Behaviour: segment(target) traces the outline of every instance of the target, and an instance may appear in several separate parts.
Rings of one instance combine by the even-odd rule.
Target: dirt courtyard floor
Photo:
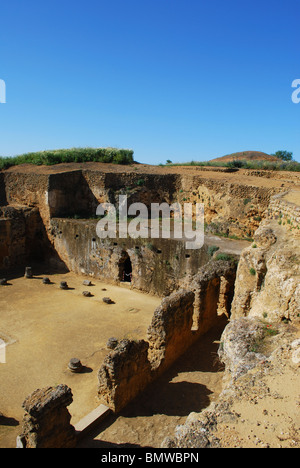
[[[0,288],[0,338],[6,342],[6,363],[0,364],[1,391],[0,396],[0,411],[3,415],[0,426],[0,448],[15,448],[17,435],[21,433],[21,422],[24,414],[22,404],[26,397],[38,388],[66,384],[72,389],[74,400],[69,408],[73,425],[99,405],[97,398],[98,371],[108,351],[106,344],[109,337],[140,339],[145,337],[155,309],[161,302],[160,298],[133,291],[124,286],[120,287],[104,284],[94,279],[91,287],[82,286],[84,278],[71,273],[48,275],[52,284],[44,285],[42,281],[43,274],[29,280],[19,276],[9,280],[9,285]],[[201,411],[217,398],[222,388],[223,371],[217,358],[218,341],[225,324],[221,324],[206,335],[173,365],[171,369],[149,387],[140,398],[133,402],[117,417],[112,415],[92,434],[81,442],[81,446],[89,448],[108,447],[159,447],[164,438],[173,433],[178,424],[183,424],[191,411]],[[71,374],[67,367],[72,357],[78,357],[86,368],[83,374]],[[61,281],[67,281],[70,289],[65,291],[59,287]],[[109,297],[116,303],[110,305],[103,303],[102,297]],[[83,290],[89,290],[94,297],[82,297]]]
[[[160,303],[162,299],[121,287],[111,286],[92,279],[93,287],[83,286],[84,277],[79,277],[72,273],[48,275],[52,284],[46,286],[42,281],[43,275],[28,279],[17,277],[9,281],[9,285],[0,287],[0,337],[6,344],[5,353],[6,363],[0,364],[0,411],[5,417],[5,424],[0,424],[0,448],[15,447],[16,436],[21,432],[20,422],[23,416],[22,404],[26,397],[39,388],[61,384],[66,384],[72,389],[74,400],[69,408],[73,425],[98,406],[97,395],[97,374],[104,358],[109,351],[105,346],[109,337],[140,339],[146,337],[146,333],[155,309]],[[67,367],[71,358],[79,358],[85,367],[85,372],[81,374],[71,374]],[[60,281],[67,281],[70,290],[60,290]],[[101,300],[105,297],[110,297],[116,304],[106,304]],[[82,292],[88,289],[94,297],[83,297]]]

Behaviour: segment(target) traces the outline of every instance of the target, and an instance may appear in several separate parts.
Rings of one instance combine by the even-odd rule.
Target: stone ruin
[[[191,290],[182,289],[163,299],[161,304],[155,311],[148,331],[147,340],[123,340],[119,341],[112,337],[107,343],[110,350],[98,372],[98,402],[117,414],[139,395],[152,382],[162,374],[194,343],[212,326],[217,323],[220,314],[220,305],[227,304],[228,290],[234,288],[234,279],[237,266],[235,262],[220,261],[212,263],[201,269],[191,286]],[[17,440],[18,448],[57,448],[61,447],[70,448],[75,447],[79,436],[70,422],[71,418],[67,408],[73,401],[71,389],[63,384],[57,387],[38,390],[28,397],[22,405],[25,410],[22,433]],[[82,367],[79,359],[75,358],[70,361],[68,368],[72,372],[80,372]],[[213,301],[208,302],[211,295],[215,297]],[[222,288],[223,281],[227,284],[227,288]],[[198,327],[194,328],[196,315]],[[206,311],[210,314],[209,321]],[[223,307],[221,313],[225,313]]]
[[[112,351],[108,354],[98,373],[99,386],[98,391],[99,400],[113,411],[117,413],[136,397],[153,381],[163,373],[194,343],[213,326],[217,324],[220,314],[229,313],[230,305],[229,297],[232,297],[237,265],[233,262],[219,261],[202,268],[191,286],[195,291],[182,289],[163,299],[162,303],[155,311],[148,332],[147,341],[143,340],[137,341],[123,340],[114,344]],[[194,326],[196,315],[197,327]]]
[[[27,264],[35,254],[40,261],[50,258],[75,273],[89,275],[107,282],[119,282],[125,270],[125,261],[129,258],[132,271],[131,286],[139,290],[165,296],[160,306],[155,310],[146,340],[112,342],[109,352],[98,373],[99,386],[98,393],[99,400],[117,413],[142,392],[146,386],[159,376],[201,336],[212,327],[221,314],[260,315],[263,298],[270,295],[276,301],[277,319],[296,319],[299,315],[299,288],[296,273],[299,263],[297,255],[298,239],[287,250],[286,241],[299,233],[299,207],[285,200],[282,189],[244,183],[231,179],[216,180],[201,173],[197,175],[145,175],[144,187],[137,185],[141,174],[113,174],[87,170],[79,171],[43,174],[4,173],[1,187],[0,230],[0,270]],[[252,237],[263,219],[269,223],[273,218],[275,229],[287,230],[288,238],[272,247],[260,245],[259,239],[243,253],[238,272],[236,264],[231,262],[209,262],[208,246],[190,256],[178,241],[161,240],[159,244],[126,239],[121,243],[101,243],[95,236],[95,221],[83,222],[77,218],[79,213],[94,213],[99,202],[115,200],[125,187],[129,188],[130,202],[170,202],[181,201],[187,197],[193,203],[201,201],[205,204],[208,232],[229,236]],[[23,433],[18,437],[18,446],[26,448],[37,447],[76,447],[76,432],[70,423],[70,415],[67,408],[72,403],[72,392],[67,386],[61,386],[35,391],[24,403]],[[286,258],[286,279],[282,277],[282,255],[275,256],[279,245]],[[290,275],[290,258],[294,263],[294,274]],[[28,268],[26,275],[29,279],[33,273]],[[281,290],[287,298],[283,304]],[[68,289],[68,284],[61,284],[62,289]],[[266,313],[271,317],[271,307]],[[81,263],[76,260],[80,255]],[[0,286],[7,283],[2,280]]]
[[[70,388],[64,385],[42,389],[37,390],[24,401],[23,406],[25,412],[22,423],[23,433],[17,437],[17,448],[76,448],[77,440],[75,428],[70,424],[71,416],[67,408],[73,402],[73,396]]]

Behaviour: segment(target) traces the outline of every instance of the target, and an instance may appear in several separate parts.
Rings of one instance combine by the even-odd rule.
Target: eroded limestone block
[[[274,231],[274,230],[267,226],[266,226],[261,225],[255,233],[254,236],[254,242],[260,247],[268,248],[277,242],[277,237]]]
[[[107,343],[107,348],[110,349],[115,349],[117,347],[118,343],[118,339],[113,337],[109,338],[109,339]]]
[[[18,447],[29,448],[75,448],[77,441],[75,429],[70,422],[71,416],[67,408],[73,401],[73,396],[70,388],[65,385],[58,386],[39,389],[32,393],[24,402],[22,406],[25,411],[22,424],[23,433],[18,437],[17,443]]]
[[[149,351],[149,357],[153,369],[157,369],[163,364],[164,367],[168,367],[172,363],[192,344],[192,333],[191,331],[193,323],[194,303],[195,294],[190,291],[181,290],[168,297],[164,298],[160,306],[155,311],[150,325],[148,329]]]
[[[226,378],[228,380],[232,379],[234,381],[249,371],[266,358],[259,350],[259,343],[263,343],[265,324],[255,319],[245,318],[239,318],[229,323],[222,334],[220,347],[218,352],[220,360],[225,364],[227,372]]]
[[[122,409],[140,393],[144,390],[151,380],[151,367],[148,358],[148,352],[149,344],[143,340],[137,341],[121,340],[112,352],[110,352],[105,359],[103,364],[99,371],[98,376],[99,383],[98,394],[100,401],[115,412],[119,412]]]

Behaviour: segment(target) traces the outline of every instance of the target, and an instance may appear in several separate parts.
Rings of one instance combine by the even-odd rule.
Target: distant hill
[[[262,152],[254,151],[243,151],[245,152],[240,152],[234,153],[217,158],[211,160],[211,162],[225,162],[223,163],[234,161],[243,161],[241,160],[248,161],[263,161],[278,162],[282,161],[274,156]]]

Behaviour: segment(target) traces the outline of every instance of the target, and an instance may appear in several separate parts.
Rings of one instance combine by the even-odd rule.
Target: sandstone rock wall
[[[0,209],[0,270],[6,271],[13,268],[23,266],[29,259],[34,260],[39,260],[43,259],[47,249],[48,241],[43,223],[40,216],[38,208],[5,206]]]
[[[32,174],[22,173],[20,170],[20,173],[14,173],[4,172],[4,180],[7,202],[10,205],[14,206],[33,207],[37,207],[39,210],[44,223],[47,226],[50,216],[47,197],[48,191],[48,185],[49,181],[47,176],[43,174]]]
[[[174,174],[163,175],[131,172],[127,173],[104,173],[85,170],[82,174],[92,193],[99,203],[107,202],[117,204],[119,195],[127,195],[129,204],[137,202],[143,203],[149,208],[152,203],[161,203],[165,202],[170,203],[175,199],[180,181],[180,177]]]
[[[293,191],[277,195],[272,197],[267,211],[268,217],[270,219],[276,219],[281,226],[285,226],[289,231],[296,231],[296,234],[300,229],[300,208],[299,204],[294,203],[289,200],[293,200]]]
[[[95,216],[97,207],[99,203],[94,195],[81,170],[65,173],[65,172],[58,174],[50,174],[49,179],[47,197],[50,218],[66,216],[72,216],[76,215],[83,218]]]
[[[209,261],[208,248],[205,244],[202,249],[187,251],[183,241],[163,239],[133,239],[129,237],[125,239],[110,239],[102,240],[96,235],[96,220],[52,219],[51,224],[52,228],[51,233],[56,251],[71,271],[95,277],[107,282],[118,284],[120,280],[120,268],[125,255],[129,256],[132,266],[132,288],[161,296],[167,295],[179,288],[181,283],[184,279],[197,273],[199,269]]]
[[[270,199],[274,194],[278,193],[278,189],[272,188],[254,186],[248,183],[242,184],[238,183],[238,174],[237,177],[237,182],[233,183],[225,180],[217,180],[195,176],[192,177],[184,175],[181,180],[181,189],[177,195],[180,202],[188,201],[194,203],[203,203],[205,207],[205,221],[208,232],[216,233],[229,236],[236,236],[242,238],[252,237],[260,222],[265,216],[265,211],[269,205]]]
[[[234,284],[233,278],[235,274],[236,264],[227,262],[216,262],[212,261],[209,265],[202,268],[193,287],[195,291],[187,290],[180,290],[163,299],[162,304],[155,310],[152,321],[148,329],[147,342],[143,341],[138,343],[130,342],[122,342],[108,355],[99,371],[99,396],[100,402],[109,406],[113,411],[118,412],[130,401],[140,393],[146,385],[158,377],[169,367],[202,335],[210,329],[217,321],[220,303],[224,305],[224,296],[220,286],[219,274],[227,280],[233,290]],[[193,306],[196,293],[203,300],[197,304],[198,310]],[[195,321],[195,315],[202,318],[197,320],[198,329],[192,329]],[[230,288],[224,288],[228,292]],[[213,298],[209,301],[209,295]]]
[[[253,245],[243,251],[239,263],[235,288],[235,294],[232,306],[232,318],[243,316],[256,316],[268,321],[297,320],[300,316],[300,243],[298,235],[294,236],[275,220],[264,221],[255,234]]]
[[[22,424],[22,433],[18,438],[17,442],[18,448],[75,448],[77,441],[75,429],[70,423],[71,416],[67,408],[72,402],[73,398],[71,390],[66,385],[60,385],[57,387],[52,387],[37,390],[24,401],[23,406],[25,412]]]
[[[226,366],[223,390],[218,399],[200,413],[191,413],[184,424],[176,428],[175,432],[163,441],[162,448],[184,449],[213,448],[300,448],[298,407],[299,381],[299,351],[300,347],[299,328],[283,323],[271,327],[259,319],[254,318],[240,318],[230,321],[221,338],[219,353],[221,360]]]
[[[231,312],[231,303],[233,298],[235,283],[237,264],[234,260],[229,262],[220,260],[208,263],[197,275],[195,275],[191,284],[191,288],[195,295],[195,305],[194,326],[195,330],[199,330],[203,333],[207,331],[216,324],[219,316],[223,314],[229,317]]]
[[[194,310],[194,292],[181,290],[168,297],[164,298],[160,306],[155,311],[150,325],[148,329],[149,353],[149,359],[151,363],[151,368],[160,373],[165,369],[169,367],[178,357],[184,353],[194,340],[192,330]]]
[[[148,331],[148,342],[144,341],[137,342],[125,340],[121,341],[115,349],[109,353],[100,369],[98,374],[99,384],[99,401],[108,406],[117,413],[144,390],[148,384],[156,378],[180,356],[191,344],[193,340],[191,329],[193,317],[193,305],[194,293],[182,290],[164,299],[161,306],[156,309],[153,319]]]
[[[64,216],[91,217],[95,216],[97,205],[104,202],[117,203],[119,195],[127,195],[129,204],[142,201],[149,208],[151,203],[182,203],[189,202],[193,204],[204,203],[205,207],[205,222],[211,232],[217,232],[223,235],[243,237],[251,237],[259,225],[260,220],[264,218],[271,197],[284,189],[260,187],[254,186],[250,183],[239,183],[238,172],[236,182],[215,179],[201,175],[197,176],[186,174],[155,174],[139,172],[118,172],[114,173],[83,169],[49,173],[22,172],[21,167],[19,172],[12,172],[6,171],[0,174],[3,180],[0,197],[4,204],[18,204],[24,206],[38,207],[50,240],[52,241],[50,222],[51,218]]]
[[[148,357],[148,352],[149,344],[142,340],[137,342],[128,340],[122,340],[117,346],[105,359],[98,373],[99,386],[98,390],[100,396],[101,402],[107,406],[115,412],[119,412],[123,408],[148,386],[152,378],[151,371],[151,366]]]

